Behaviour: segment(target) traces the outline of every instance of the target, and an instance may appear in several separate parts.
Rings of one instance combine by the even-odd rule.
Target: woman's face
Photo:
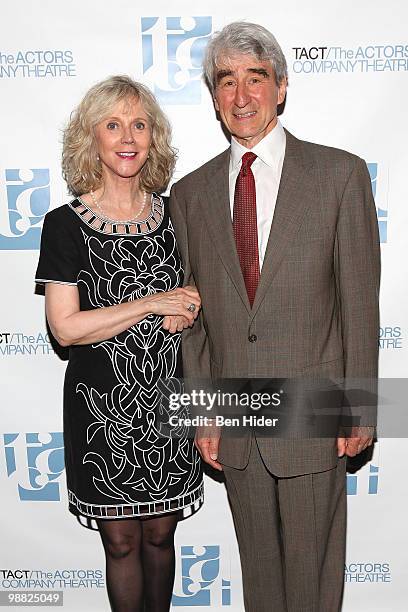
[[[105,179],[109,175],[129,179],[138,175],[148,156],[152,140],[152,133],[149,119],[140,101],[133,97],[124,100],[116,104],[109,115],[95,127],[94,131],[98,153],[102,167],[102,173]]]

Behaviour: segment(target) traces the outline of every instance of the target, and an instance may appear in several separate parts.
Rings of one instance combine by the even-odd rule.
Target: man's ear
[[[214,106],[216,111],[219,112],[219,105],[215,95],[213,95],[213,100]]]
[[[284,102],[286,94],[288,82],[286,77],[283,77],[281,81],[278,92],[278,104],[282,104]]]

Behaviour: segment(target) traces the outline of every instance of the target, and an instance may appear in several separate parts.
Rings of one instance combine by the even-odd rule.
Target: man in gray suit
[[[225,130],[231,135],[231,147],[178,182],[171,191],[171,213],[185,268],[185,284],[196,284],[202,299],[202,310],[193,328],[183,332],[184,377],[215,380],[225,378],[377,379],[378,347],[379,240],[375,208],[366,163],[348,152],[298,140],[281,126],[276,114],[286,95],[287,71],[285,56],[272,34],[257,24],[232,23],[213,36],[207,48],[204,66],[206,79]],[[358,425],[339,437],[297,438],[270,437],[249,428],[246,435],[234,437],[199,429],[195,441],[204,461],[224,472],[241,555],[245,608],[249,612],[335,612],[341,608],[345,554],[345,460],[372,444],[373,424],[363,413]]]

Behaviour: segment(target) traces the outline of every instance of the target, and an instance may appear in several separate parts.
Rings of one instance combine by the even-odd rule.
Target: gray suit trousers
[[[346,514],[346,458],[340,458],[336,468],[321,472],[286,478],[276,478],[267,469],[261,458],[255,437],[252,437],[249,463],[243,470],[224,466],[227,489],[232,511],[240,552],[242,570],[245,608],[246,612],[337,612],[341,610],[344,579]]]

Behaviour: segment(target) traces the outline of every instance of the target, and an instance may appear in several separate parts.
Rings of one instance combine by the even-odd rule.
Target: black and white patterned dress
[[[202,470],[198,454],[185,427],[169,427],[169,410],[166,398],[173,388],[171,378],[181,376],[180,333],[171,334],[162,328],[162,316],[150,315],[131,328],[106,341],[71,347],[64,388],[64,428],[65,458],[70,510],[76,515],[92,518],[118,518],[154,515],[179,510],[189,514],[201,505],[203,498]],[[98,216],[79,198],[48,213],[45,218],[42,236],[40,258],[36,276],[36,283],[54,282],[78,286],[81,311],[119,304],[180,286],[183,273],[165,198],[153,195],[152,210],[146,221],[113,224]]]

